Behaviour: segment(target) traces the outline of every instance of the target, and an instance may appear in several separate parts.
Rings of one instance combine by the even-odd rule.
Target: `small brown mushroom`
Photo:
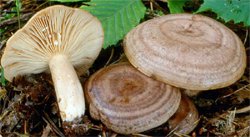
[[[76,72],[75,71],[74,67],[81,73],[86,71],[92,64],[97,57],[102,47],[103,39],[103,30],[101,24],[98,19],[87,12],[80,9],[66,7],[57,5],[49,7],[40,11],[33,16],[23,28],[19,30],[8,40],[6,48],[1,60],[1,65],[3,66],[5,74],[5,78],[10,81],[15,77],[19,75],[35,74],[50,70],[54,84],[56,94],[62,120],[65,121],[71,121],[82,116],[85,111],[85,103],[83,91]]]
[[[238,36],[232,31],[222,24],[208,17],[192,14],[172,14],[149,20],[139,25],[128,33],[124,41],[124,51],[131,64],[146,75],[174,86],[192,90],[205,90],[221,88],[231,85],[243,75],[246,64],[246,54],[244,46]]]
[[[199,119],[199,115],[197,110],[195,106],[192,102],[186,95],[182,94],[181,101],[178,109],[174,115],[168,120],[169,126],[170,129],[172,133],[174,132],[182,134],[188,134],[192,131],[193,131],[196,126],[197,126]]]
[[[91,76],[85,86],[85,93],[89,104],[90,113],[93,118],[100,120],[109,128],[118,133],[125,134],[136,133],[140,132],[145,131],[158,126],[166,122],[176,111],[179,106],[181,95],[179,89],[155,80],[148,77],[144,75],[137,70],[128,63],[123,63],[119,64],[113,65],[103,68]]]

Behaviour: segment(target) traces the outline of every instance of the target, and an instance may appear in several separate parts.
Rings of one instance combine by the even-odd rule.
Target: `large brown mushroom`
[[[131,64],[146,75],[174,86],[192,90],[205,90],[221,88],[231,85],[243,75],[246,64],[246,55],[244,46],[238,36],[232,31],[222,24],[208,17],[192,14],[173,14],[171,15],[167,15],[149,20],[139,25],[134,29],[128,33],[124,41],[124,47],[125,53]]]
[[[158,126],[164,123],[175,113],[179,106],[181,95],[179,89],[174,87],[152,79],[141,73],[133,67],[128,63],[123,63],[119,64],[113,65],[103,68],[91,76],[85,86],[85,92],[89,106],[91,116],[96,119],[101,121],[109,128],[119,133],[126,134],[142,132]]]
[[[102,47],[104,33],[101,24],[98,19],[87,12],[80,9],[65,7],[67,6],[58,6],[49,7],[40,11],[33,16],[23,28],[19,30],[8,40],[6,48],[1,60],[1,64],[4,69],[6,79],[12,81],[14,77],[20,75],[35,74],[50,70],[54,84],[56,94],[62,120],[65,121],[72,121],[82,116],[85,111],[85,103],[83,91],[76,72],[75,71],[74,66],[78,70],[79,74],[86,71],[92,64],[98,55]]]

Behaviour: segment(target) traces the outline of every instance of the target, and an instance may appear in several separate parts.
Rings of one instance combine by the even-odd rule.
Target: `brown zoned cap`
[[[58,6],[52,6],[42,10],[35,14],[22,29],[18,30],[8,41],[5,51],[1,60],[1,64],[3,67],[5,72],[5,76],[7,80],[11,81],[15,76],[33,73],[40,73],[44,71],[48,70],[48,62],[53,55],[61,53],[67,56],[72,64],[77,69],[79,73],[85,72],[92,64],[98,55],[102,47],[103,40],[104,34],[101,24],[98,19],[89,13],[83,10],[75,8],[71,8],[64,6],[56,5]]]
[[[243,75],[246,64],[246,55],[244,46],[238,36],[232,31],[222,24],[213,19],[201,15],[185,14],[174,14],[164,16],[149,20],[141,24],[128,33],[124,41],[124,47],[125,53],[131,64],[145,74],[156,79],[178,87],[193,90],[205,90],[221,88],[231,85]]]
[[[90,104],[90,113],[93,118],[101,120],[107,127],[117,132],[117,133],[128,134],[142,132],[158,126],[166,122],[176,111],[179,106],[181,96],[179,88],[174,87],[158,81],[148,77],[137,70],[131,65],[128,63],[121,63],[103,68],[91,76],[85,86],[85,91],[87,99]]]

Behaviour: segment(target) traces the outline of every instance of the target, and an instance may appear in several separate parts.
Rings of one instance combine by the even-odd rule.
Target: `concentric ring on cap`
[[[201,15],[185,14],[176,14],[172,15],[168,15],[149,20],[139,25],[128,33],[124,41],[124,50],[127,57],[131,63],[133,65],[145,74],[156,79],[175,86],[192,90],[206,90],[220,88],[230,85],[239,79],[243,75],[246,64],[246,55],[244,46],[238,36],[232,31],[222,24],[210,18]]]

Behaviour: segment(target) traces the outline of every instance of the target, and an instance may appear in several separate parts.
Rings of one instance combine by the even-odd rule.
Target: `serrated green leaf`
[[[146,8],[141,1],[142,0],[93,0],[90,2],[86,2],[87,6],[81,6],[81,8],[88,11],[97,17],[101,22],[104,29],[105,36],[104,40],[104,44],[103,47],[106,48],[111,45],[115,44],[120,40],[133,28],[137,25],[138,25],[141,19],[143,18],[146,11]]]
[[[59,2],[63,2],[61,3],[66,2],[75,2],[88,1],[86,0],[50,0],[48,1],[52,1],[56,2],[54,1]]]
[[[204,0],[204,2],[201,6],[196,13],[211,10],[214,12],[221,18],[227,22],[231,20],[232,20],[236,23],[243,22],[245,26],[250,26],[250,0]]]
[[[167,0],[168,6],[169,9],[171,14],[179,13],[183,13],[184,12],[183,7],[188,0]]]

